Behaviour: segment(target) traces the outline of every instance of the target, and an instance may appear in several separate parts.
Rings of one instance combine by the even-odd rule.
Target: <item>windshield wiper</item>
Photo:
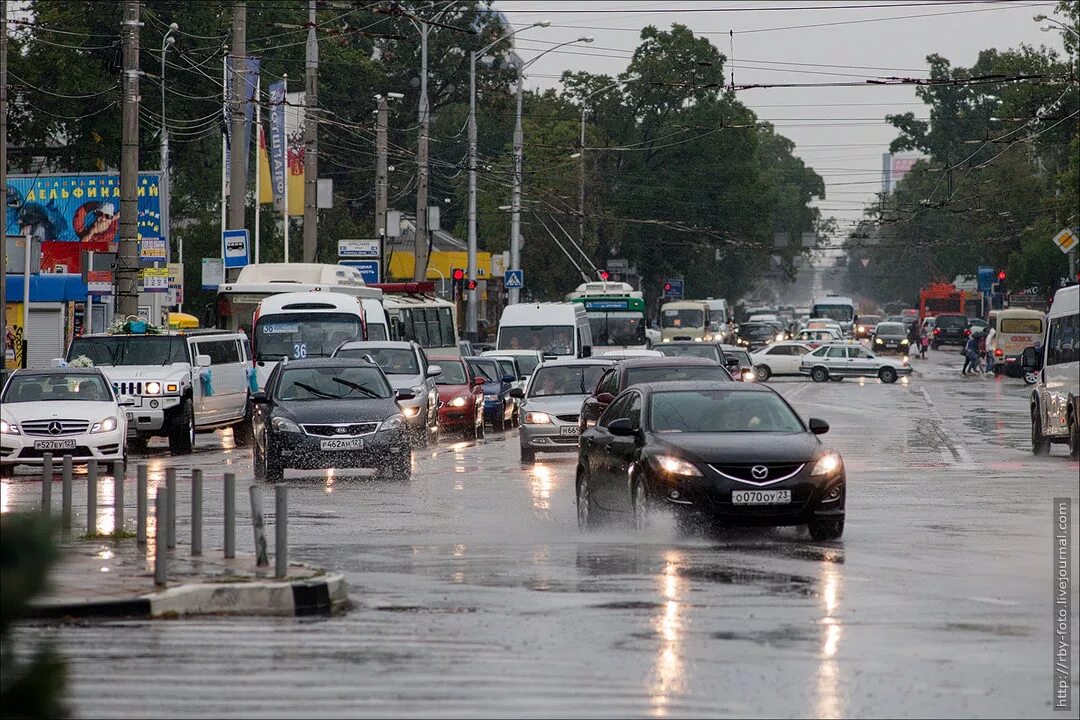
[[[325,399],[340,399],[340,396],[329,394],[319,390],[316,388],[305,383],[298,382],[294,382],[293,385]]]
[[[366,387],[338,377],[333,377],[332,380],[348,387],[353,390],[360,392],[366,396],[376,398],[380,398],[381,396]]]

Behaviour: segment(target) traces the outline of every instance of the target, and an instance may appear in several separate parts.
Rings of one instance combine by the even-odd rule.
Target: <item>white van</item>
[[[1046,319],[1046,332],[1041,348],[1035,346],[1026,348],[1022,354],[1022,367],[1025,372],[1040,371],[1040,380],[1032,392],[1030,406],[1032,451],[1037,455],[1049,455],[1051,443],[1068,443],[1072,459],[1080,457],[1080,286],[1074,285],[1057,291]]]
[[[263,389],[270,374],[283,356],[293,360],[308,358],[331,357],[334,351],[346,341],[367,339],[364,308],[359,297],[341,293],[309,291],[276,294],[265,298],[257,305],[252,321],[252,341],[258,387]]]
[[[532,303],[511,305],[505,308],[500,319],[496,344],[498,350],[528,349],[541,351],[548,359],[565,359],[589,357],[592,353],[592,338],[591,329],[585,308],[579,303]]]
[[[990,321],[990,327],[994,330],[993,337],[988,339],[987,352],[993,353],[994,361],[993,367],[995,374],[1004,373],[1013,377],[1021,377],[1020,356],[1025,348],[1034,345],[1044,337],[1044,315],[1041,311],[1023,308],[1011,308],[997,311]]]
[[[710,320],[718,324],[720,331],[720,338],[722,342],[726,342],[730,339],[732,331],[732,315],[726,299],[707,298],[705,302],[710,311]]]
[[[689,300],[680,300],[666,303],[660,309],[660,320],[662,341],[667,342],[675,340],[710,340],[713,332],[719,326],[710,326],[710,310],[705,301]]]

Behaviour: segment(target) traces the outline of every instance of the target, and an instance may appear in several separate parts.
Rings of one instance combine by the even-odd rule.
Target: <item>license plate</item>
[[[732,492],[732,503],[735,505],[764,505],[787,504],[791,502],[791,490],[737,490]]]
[[[38,450],[51,450],[74,449],[76,446],[76,442],[73,438],[68,440],[38,440],[34,442],[34,448]]]
[[[352,438],[346,439],[342,439],[326,439],[320,441],[320,450],[325,451],[357,450],[363,448],[363,438]]]
[[[575,436],[579,435],[580,430],[578,426],[574,425],[575,426],[565,426],[560,428],[560,436]]]

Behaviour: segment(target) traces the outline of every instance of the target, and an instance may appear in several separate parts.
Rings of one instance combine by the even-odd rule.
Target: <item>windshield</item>
[[[277,399],[285,401],[338,399],[387,398],[391,397],[391,391],[382,374],[375,367],[332,367],[287,368],[282,373],[276,392]]]
[[[644,316],[639,312],[611,312],[603,313],[589,312],[588,317],[591,328],[594,347],[611,346],[625,346],[644,345],[646,341]]]
[[[518,355],[516,358],[518,366],[521,370],[522,374],[527,376],[532,374],[537,366],[540,362],[540,358],[530,355]]]
[[[591,365],[585,366],[559,365],[538,368],[532,378],[528,393],[530,397],[558,396],[571,395],[585,395],[591,392],[596,386],[602,374],[608,369],[608,365]]]
[[[91,360],[94,366],[168,365],[174,362],[189,363],[187,344],[183,337],[173,336],[128,336],[75,337],[70,346],[67,358],[68,362],[80,356],[85,356]]]
[[[371,323],[367,325],[367,339],[370,341],[384,341],[388,340],[386,329],[386,325],[379,323]]]
[[[518,374],[514,362],[510,360],[499,359],[497,362],[499,367],[500,373],[503,376],[512,376],[516,381]]]
[[[1001,320],[1001,331],[1004,333],[1042,334],[1043,330],[1042,325],[1042,320],[1037,318],[1007,318]]]
[[[359,338],[361,334],[360,316],[349,313],[313,313],[309,312],[266,315],[260,317],[255,327],[254,346],[257,361],[277,361],[284,357],[295,359],[322,357],[330,357],[342,343]]]
[[[335,357],[363,358],[369,355],[373,361],[380,366],[387,375],[418,375],[420,371],[416,353],[410,348],[381,348],[355,347],[341,350]]]
[[[711,344],[685,344],[675,345],[664,343],[653,347],[666,356],[672,357],[685,356],[703,358],[713,360],[719,363],[721,359],[719,348]]]
[[[936,319],[935,327],[945,329],[962,329],[968,327],[968,322],[966,316],[952,315],[939,315]]]
[[[771,338],[777,334],[777,328],[768,324],[745,324],[740,326],[738,336],[749,339],[756,339]]]
[[[849,322],[853,320],[854,310],[851,305],[840,305],[818,304],[813,306],[811,313],[813,317],[833,319],[839,322]]]
[[[447,361],[439,363],[442,372],[435,379],[436,385],[464,385],[469,384],[464,364],[460,361]]]
[[[489,360],[470,360],[469,363],[478,376],[484,377],[485,382],[500,382],[499,373],[495,361]]]
[[[859,318],[860,324],[865,325],[877,325],[881,320],[881,316],[871,315],[864,315]]]
[[[45,402],[62,401],[88,401],[107,402],[112,400],[112,396],[105,382],[100,376],[83,374],[74,375],[52,374],[20,374],[12,375],[3,397],[3,403]]]
[[[547,354],[562,355],[571,355],[575,353],[574,342],[574,326],[505,326],[500,328],[498,338],[498,349],[528,349],[539,350]]]
[[[730,379],[730,375],[722,368],[715,366],[693,366],[687,367],[663,366],[661,367],[646,367],[630,369],[627,373],[627,386],[646,383],[691,380],[703,380],[720,381]]]
[[[661,324],[663,328],[697,328],[704,327],[704,311],[700,309],[685,309],[663,308],[661,311]]]
[[[907,328],[902,322],[894,323],[890,322],[888,323],[881,323],[876,326],[876,334],[881,335],[907,335]]]
[[[777,432],[790,433],[803,431],[802,424],[786,404],[771,392],[755,392],[720,390],[658,392],[652,395],[650,417],[652,430],[663,433],[682,432]]]

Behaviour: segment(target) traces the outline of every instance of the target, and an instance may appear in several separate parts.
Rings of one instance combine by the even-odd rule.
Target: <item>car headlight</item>
[[[301,431],[300,427],[293,421],[283,417],[274,417],[271,421],[271,428],[275,431],[279,432],[300,433]]]
[[[861,325],[860,324],[857,328],[857,331],[861,333],[864,333],[866,330],[865,326]]]
[[[143,395],[160,395],[162,392],[162,383],[155,381],[144,383],[143,390]]]
[[[698,337],[700,338],[694,338],[694,341],[699,342],[703,341],[702,340],[702,338]]]
[[[906,345],[910,343],[909,339],[905,338],[906,339],[902,339],[900,343],[902,345]]]
[[[448,404],[449,406],[457,408],[464,407],[466,403],[466,398],[462,395],[451,400]]]
[[[103,419],[93,424],[90,430],[90,433],[99,433],[110,432],[116,430],[118,426],[118,421],[116,417],[111,416]]]
[[[527,424],[552,424],[551,416],[547,413],[541,412],[526,412],[524,422]]]
[[[755,371],[748,369],[744,369],[742,372],[742,378],[744,382],[755,382],[757,378]]]
[[[388,417],[382,422],[379,428],[379,431],[387,431],[400,429],[404,426],[405,418],[402,414],[396,414]]]
[[[666,343],[671,342],[671,339],[669,338],[664,338],[663,337],[662,342]]]
[[[404,407],[403,412],[404,416],[409,418],[417,416],[420,412],[420,406],[411,406],[409,407]]]
[[[17,424],[15,423],[4,420],[0,420],[0,434],[17,435],[21,434]]]
[[[777,341],[782,341],[785,339],[783,333],[777,333],[775,337],[776,342]]]
[[[811,473],[811,477],[827,477],[838,473],[843,467],[842,457],[837,452],[828,452],[819,459],[815,465]]]
[[[657,468],[665,474],[695,477],[699,477],[703,474],[696,466],[689,462],[680,458],[672,456],[659,455],[652,457],[652,461]]]

